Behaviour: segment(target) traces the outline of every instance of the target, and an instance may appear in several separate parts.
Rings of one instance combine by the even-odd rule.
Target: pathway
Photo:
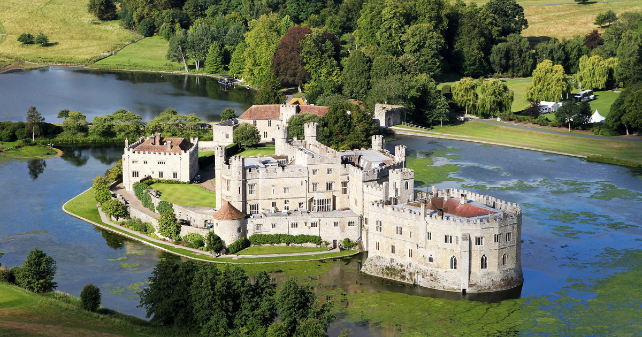
[[[638,136],[628,136],[628,138],[624,138],[627,136],[615,137],[608,137],[592,135],[579,134],[541,128],[517,125],[510,123],[502,122],[498,122],[493,120],[483,119],[477,119],[474,121],[490,124],[498,125],[513,128],[544,133],[564,135],[568,136],[594,139],[609,140],[632,141],[642,141],[642,137]]]
[[[122,183],[116,186],[112,190],[112,192],[119,194],[125,198],[130,206],[133,207],[149,216],[155,219],[160,219],[160,215],[144,207],[140,201],[134,195],[129,192],[125,190],[124,185],[123,187]]]
[[[300,253],[273,254],[251,255],[225,255],[220,257],[227,258],[231,257],[235,260],[242,258],[258,258],[275,257],[298,256],[312,255],[332,253],[336,252],[340,252],[340,248],[334,248],[334,249],[327,251],[304,252]]]

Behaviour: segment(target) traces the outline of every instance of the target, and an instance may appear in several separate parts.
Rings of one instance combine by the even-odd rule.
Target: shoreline
[[[59,157],[63,155],[63,151],[57,148],[49,146],[51,148],[56,151],[56,155],[44,157],[19,157],[8,155],[3,152],[0,152],[0,155],[11,158],[16,159],[47,159]]]

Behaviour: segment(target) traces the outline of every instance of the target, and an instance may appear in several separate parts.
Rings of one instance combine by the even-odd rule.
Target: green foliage
[[[594,155],[586,156],[586,160],[589,162],[595,162],[615,165],[633,168],[642,168],[642,164],[632,161],[624,159],[618,158],[607,157]]]
[[[40,45],[44,47],[49,45],[49,38],[43,33],[41,32],[35,37],[34,42],[34,43]]]
[[[343,93],[347,96],[356,98],[361,100],[365,99],[370,88],[370,83],[371,61],[361,50],[353,50],[350,54],[344,66],[341,79],[343,86]]]
[[[225,248],[222,241],[219,236],[214,233],[215,232],[210,230],[208,233],[206,240],[206,250],[209,251],[214,251],[215,253],[219,253]]]
[[[463,9],[457,27],[454,46],[454,64],[456,69],[465,76],[469,76],[476,77],[485,75],[489,69],[488,61],[485,56],[489,54],[495,39],[500,35],[501,28],[497,17],[484,7],[477,7],[474,2]]]
[[[244,237],[242,237],[227,247],[227,254],[234,254],[250,246],[251,244],[249,240]]]
[[[287,121],[288,127],[289,137],[292,138],[296,137],[299,139],[304,139],[304,124],[312,122],[320,124],[322,120],[322,117],[315,114],[309,113],[300,113],[294,115]]]
[[[104,176],[107,181],[109,182],[113,182],[117,180],[122,178],[122,160],[118,160],[114,165],[113,167],[107,170],[106,171]]]
[[[97,310],[100,306],[101,302],[101,293],[99,287],[91,283],[85,285],[82,290],[80,294],[81,306],[84,310],[92,311],[93,312]]]
[[[51,257],[46,255],[43,251],[35,247],[28,255],[26,260],[23,265],[15,275],[17,284],[21,287],[33,292],[39,293],[43,293],[51,291],[57,287],[56,282],[52,282],[57,269],[55,260]]]
[[[511,112],[511,108],[513,101],[514,95],[513,91],[508,88],[505,82],[495,79],[488,81],[484,81],[480,87],[479,100],[477,106],[478,112],[482,115],[499,115],[503,113]]]
[[[223,69],[223,55],[220,46],[218,42],[214,41],[210,46],[207,55],[205,63],[206,65],[205,71],[211,74],[215,74],[220,73]]]
[[[496,74],[506,74],[512,77],[521,77],[530,75],[533,69],[533,52],[531,51],[529,43],[527,39],[517,34],[508,35],[507,41],[493,46],[490,57],[490,64]]]
[[[136,197],[140,200],[143,206],[149,209],[153,212],[155,211],[155,207],[151,199],[151,197],[146,191],[150,189],[151,189],[151,187],[144,183],[138,182],[133,184],[133,186]]]
[[[79,112],[69,112],[67,118],[64,119],[63,124],[63,128],[65,132],[71,137],[75,136],[80,133],[87,133],[89,123],[86,120],[86,116]]]
[[[95,201],[101,204],[111,199],[111,195],[112,197],[110,190],[106,188],[100,188],[102,189],[95,190]]]
[[[582,126],[588,123],[592,114],[590,106],[587,102],[576,103],[574,100],[570,100],[564,102],[562,106],[555,112],[555,119],[560,123],[566,123],[569,127],[569,133],[572,126],[577,127]]]
[[[609,114],[606,118],[605,123],[611,129],[620,131],[624,130],[627,135],[630,133],[630,128],[641,130],[642,128],[642,83],[637,83],[630,86],[620,94],[611,107],[611,110]]]
[[[291,278],[284,283],[278,295],[277,303],[280,314],[279,319],[281,323],[285,325],[285,329],[292,335],[301,326],[306,326],[313,323],[305,320],[311,319],[318,320],[313,325],[320,324],[325,332],[328,326],[334,320],[334,316],[330,312],[332,302],[326,302],[320,307],[318,306],[315,292],[310,286],[304,285],[298,285],[295,278]],[[313,337],[319,334],[312,334]]]
[[[40,134],[41,129],[45,119],[36,109],[34,106],[30,106],[27,112],[25,129],[31,131],[32,135],[32,141],[35,140],[35,134]]]
[[[379,130],[374,124],[371,114],[362,110],[357,106],[347,102],[332,105],[324,116],[319,131],[319,142],[337,149],[369,148],[372,135],[377,134]]]
[[[208,55],[208,50],[212,52],[211,46],[215,41],[219,52],[219,60],[220,58],[220,47],[215,40],[215,31],[211,26],[204,22],[201,22],[196,25],[191,27],[187,33],[187,55],[191,58],[195,60],[196,71],[200,69],[200,63],[206,59]],[[217,64],[216,64],[215,56],[212,60],[212,70],[216,70]]]
[[[223,121],[235,118],[237,117],[236,115],[236,111],[232,108],[225,108],[221,114],[221,121]]]
[[[89,130],[89,134],[101,137],[127,137],[134,138],[143,135],[144,130],[144,126],[142,123],[142,117],[133,113],[123,109],[120,109],[110,115],[93,117],[92,126]]]
[[[461,107],[465,108],[466,113],[475,111],[478,99],[478,95],[476,90],[477,84],[471,77],[466,77],[453,84],[452,88],[453,100]]]
[[[426,111],[426,119],[431,125],[439,122],[443,128],[443,121],[448,119],[449,107],[448,103],[446,99],[443,95],[440,95],[436,104],[433,109]]]
[[[172,24],[168,23],[163,23],[160,28],[159,31],[159,35],[165,39],[165,40],[169,41],[174,34],[174,28]]]
[[[430,24],[424,23],[410,26],[406,32],[401,38],[404,43],[404,51],[415,58],[417,62],[417,67],[419,72],[427,74],[432,77],[442,74],[442,66],[443,60],[442,56],[445,46],[445,42],[443,36]]]
[[[95,193],[99,191],[104,189],[108,189],[110,182],[109,180],[105,178],[100,176],[97,176],[93,179],[93,183],[92,187]]]
[[[278,81],[275,78],[271,77],[266,80],[262,82],[262,86],[258,92],[255,96],[254,104],[258,105],[267,104],[283,104],[285,101],[285,96]]]
[[[617,51],[618,65],[615,70],[615,76],[619,82],[623,82],[624,86],[628,86],[638,82],[642,82],[642,34],[630,31],[623,35]]]
[[[259,16],[261,17],[256,20],[249,21],[250,30],[245,36],[246,48],[244,52],[244,59],[245,67],[243,71],[244,78],[249,84],[254,85],[261,84],[272,76],[270,71],[271,61],[277,48],[278,42],[283,34],[291,27],[291,21],[286,17],[281,19],[274,13]]]
[[[523,7],[517,4],[516,0],[490,0],[485,6],[488,10],[498,18],[501,29],[501,36],[507,36],[511,34],[520,34],[522,30],[528,28],[528,22],[525,16]]]
[[[252,146],[256,146],[260,141],[260,135],[257,127],[251,124],[247,123],[242,123],[233,131],[233,137],[234,143],[238,144],[242,147]]]
[[[402,37],[407,27],[408,22],[410,18],[410,14],[406,5],[406,4],[394,1],[386,1],[385,6],[381,12],[381,19],[377,24],[378,29],[376,35],[378,41],[381,48],[391,55],[396,56],[403,54],[403,46]]]
[[[170,238],[174,240],[178,240],[180,232],[180,225],[178,224],[173,210],[168,210],[162,213],[160,218],[158,222],[158,232],[162,235],[166,237]]]
[[[115,199],[111,199],[102,203],[101,208],[104,213],[109,217],[115,217],[118,222],[118,218],[125,218],[129,216],[129,215],[125,206],[120,200]]]
[[[616,13],[611,10],[609,10],[605,12],[600,12],[596,17],[594,24],[600,26],[605,26],[607,23],[609,27],[613,22],[617,21],[617,17]]]
[[[352,242],[349,238],[345,238],[342,243],[342,247],[346,249],[351,249],[355,247],[356,247],[357,243],[356,242]]]
[[[563,43],[561,43],[557,38],[553,38],[549,40],[541,43],[536,46],[536,61],[538,64],[542,62],[547,59],[552,61],[553,64],[558,65],[565,65],[567,56],[566,55],[566,51]]]
[[[186,235],[182,238],[185,242],[184,246],[197,249],[204,246],[205,245],[204,238],[199,234],[195,233],[191,233]]]
[[[188,44],[187,33],[182,29],[180,29],[170,38],[169,43],[169,47],[167,51],[166,58],[169,60],[183,63],[185,72],[189,71],[187,63],[188,57]]]
[[[170,136],[190,136],[192,133],[192,129],[202,120],[194,114],[186,115],[180,115],[174,108],[167,108],[166,110],[149,122],[146,126],[146,130],[150,133],[162,133],[165,137]]]
[[[559,101],[563,96],[571,90],[562,65],[555,65],[549,60],[545,60],[537,65],[536,69],[533,72],[533,83],[526,89],[525,98],[530,101]]]
[[[253,245],[276,244],[286,243],[287,244],[295,244],[312,243],[317,245],[321,245],[322,241],[319,236],[311,235],[306,235],[302,234],[298,235],[280,234],[254,234],[249,237],[249,242]]]
[[[305,37],[300,43],[302,45],[301,56],[303,60],[305,68],[310,76],[310,82],[305,87],[307,92],[313,87],[318,87],[321,93],[328,95],[332,93],[339,92],[341,83],[341,71],[337,60],[338,46],[338,40],[334,35],[329,33],[313,32]]]
[[[618,60],[614,58],[604,59],[600,56],[596,55],[589,57],[585,55],[580,58],[579,65],[580,71],[575,76],[576,82],[581,83],[583,88],[589,89],[605,89],[609,80],[613,81],[613,74],[614,70],[617,66]]]
[[[150,234],[155,232],[155,230],[154,226],[150,223],[146,223],[141,220],[137,218],[132,218],[127,221],[128,222],[123,223],[124,226],[128,228],[144,234]]]
[[[116,7],[113,0],[89,0],[88,7],[88,12],[96,17],[100,20],[112,20],[117,18]]]
[[[34,42],[34,37],[32,34],[28,33],[22,33],[18,38],[17,40],[23,44],[33,44]]]
[[[229,72],[235,76],[241,76],[245,68],[245,57],[246,43],[239,43],[234,49],[231,58],[228,68],[229,68]]]
[[[572,38],[573,39],[563,40],[564,47],[567,58],[564,67],[567,73],[574,73],[578,72],[579,68],[579,61],[581,57],[590,53],[590,50],[586,46],[584,40],[581,36],[577,35]]]
[[[156,210],[159,214],[163,214],[164,212],[169,210],[173,211],[173,204],[163,200],[161,200],[158,204]]]
[[[145,37],[149,37],[154,35],[156,29],[154,19],[150,18],[144,18],[139,24],[138,29],[138,33],[143,36]]]

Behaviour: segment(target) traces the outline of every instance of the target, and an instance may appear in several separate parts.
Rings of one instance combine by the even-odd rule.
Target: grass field
[[[165,184],[159,183],[151,185],[151,187],[161,192],[161,199],[178,205],[187,206],[198,206],[216,208],[216,194],[206,190],[199,185],[177,184]]]
[[[552,134],[518,129],[472,121],[456,126],[447,126],[426,132],[415,129],[419,133],[439,134],[458,137],[464,140],[478,140],[545,150],[584,156],[595,155],[625,159],[642,163],[642,142],[624,141],[608,138],[598,139],[582,138],[559,134]]]
[[[35,158],[40,159],[54,157],[59,153],[53,148],[48,146],[40,145],[35,145],[33,146],[25,146],[15,149],[8,150],[3,153],[4,155],[15,158]]]
[[[21,141],[17,141],[13,142],[0,142],[0,150],[7,149],[5,148],[13,147],[21,143]]]
[[[271,246],[267,246],[249,247],[237,253],[237,254],[242,255],[252,255],[275,254],[301,253],[308,252],[327,251],[327,248],[309,247],[287,246]]]
[[[600,114],[605,117],[609,114],[611,106],[620,94],[612,91],[596,91],[595,93],[596,99],[590,102],[589,102],[593,113],[597,109]]]
[[[166,59],[166,55],[169,43],[164,38],[157,36],[145,38],[133,44],[128,45],[114,55],[101,60],[93,64],[92,67],[107,69],[147,70],[170,71],[185,71],[182,63],[172,62]]]
[[[101,22],[87,12],[88,0],[1,0],[0,5],[0,20],[6,31],[7,36],[0,50],[0,54],[10,57],[35,62],[42,62],[82,64],[88,63],[105,53],[113,51],[125,43],[137,39],[136,35],[121,27],[119,21]],[[34,36],[41,32],[48,36],[52,46],[44,47],[33,45],[23,45],[16,40],[21,33],[30,33]]]
[[[253,148],[247,148],[243,151],[239,153],[235,154],[235,155],[247,157],[253,156],[257,156],[259,154],[266,156],[264,155],[274,155],[275,153],[275,145],[273,144],[263,144]]]

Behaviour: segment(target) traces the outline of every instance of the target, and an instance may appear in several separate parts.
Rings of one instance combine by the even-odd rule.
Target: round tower
[[[304,138],[306,142],[315,142],[317,141],[318,129],[318,123],[312,122],[304,124],[304,134],[305,138]]]

